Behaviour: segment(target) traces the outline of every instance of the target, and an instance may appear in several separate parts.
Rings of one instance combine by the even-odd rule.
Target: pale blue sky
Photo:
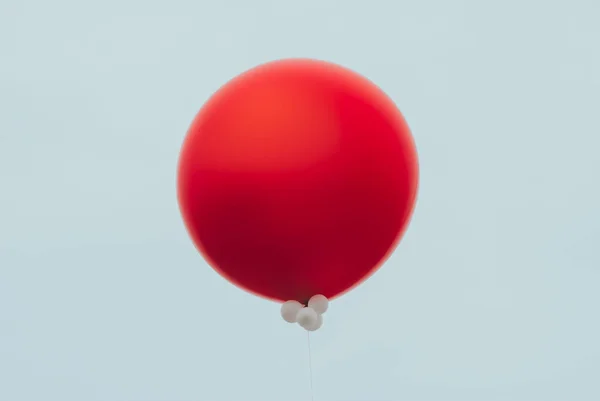
[[[422,179],[418,206],[407,236],[389,262],[365,284],[332,304],[323,329],[313,335],[315,401],[592,401],[600,399],[600,257],[596,249],[600,233],[600,158],[600,3],[595,0],[414,1],[340,0],[150,1],[0,0],[0,401],[309,401],[306,333],[280,320],[278,305],[250,296],[224,281],[205,264],[188,239],[179,215],[175,195],[175,169],[179,148],[189,123],[204,101],[225,81],[255,64],[287,56],[316,57],[343,64],[371,78],[397,101],[413,130],[420,154]]]

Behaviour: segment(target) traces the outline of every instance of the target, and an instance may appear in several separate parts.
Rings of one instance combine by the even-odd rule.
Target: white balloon
[[[300,302],[293,300],[286,302],[282,304],[281,309],[281,315],[284,320],[289,323],[297,323],[296,317],[298,313],[303,307],[303,306]]]
[[[317,324],[319,315],[310,307],[306,307],[299,310],[297,314],[296,319],[299,325],[307,330]]]
[[[319,329],[323,324],[323,319],[322,315],[318,314],[317,315],[317,321],[313,324],[306,327],[305,328],[306,330],[311,331],[315,331]]]
[[[326,312],[328,308],[329,304],[329,303],[328,299],[324,296],[319,294],[312,297],[311,297],[308,303],[308,306],[314,309],[318,314],[322,314]]]

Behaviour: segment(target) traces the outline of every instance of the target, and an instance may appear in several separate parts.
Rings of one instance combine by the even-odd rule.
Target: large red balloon
[[[365,78],[340,66],[320,61],[292,59],[268,63],[245,72],[220,88],[202,108],[191,125],[181,151],[178,176],[178,198],[185,224],[196,246],[216,271],[236,285],[259,296],[278,301],[297,300],[304,303],[313,295],[320,294],[333,298],[352,288],[374,272],[395,247],[409,222],[415,203],[418,181],[418,163],[413,139],[403,117],[392,101],[377,87]]]

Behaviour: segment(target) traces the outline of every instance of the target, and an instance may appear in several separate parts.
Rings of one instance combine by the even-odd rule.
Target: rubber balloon
[[[282,304],[281,309],[281,315],[284,320],[289,323],[296,323],[297,315],[299,311],[304,307],[300,302],[293,300],[287,301]]]
[[[327,298],[320,294],[316,294],[310,298],[307,305],[317,312],[317,313],[321,315],[325,313],[327,311],[329,304],[329,302]]]
[[[178,199],[184,222],[195,245],[214,269],[237,286],[257,295],[280,302],[295,300],[306,305],[311,296],[320,294],[329,299],[339,296],[370,276],[394,249],[408,225],[415,204],[418,182],[418,162],[413,138],[401,113],[389,97],[373,83],[356,73],[338,65],[316,60],[290,59],[271,62],[254,68],[225,83],[204,105],[192,123],[181,149],[178,171]]]

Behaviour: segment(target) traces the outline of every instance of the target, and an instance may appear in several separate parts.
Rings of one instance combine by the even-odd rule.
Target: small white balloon
[[[318,314],[317,315],[317,321],[307,327],[305,327],[306,330],[311,331],[315,331],[319,329],[323,324],[323,319],[322,315]]]
[[[308,306],[314,309],[318,314],[322,314],[326,312],[328,308],[329,304],[329,303],[328,299],[324,296],[320,294],[312,296],[308,302]]]
[[[307,307],[299,310],[297,314],[296,319],[299,325],[304,328],[308,330],[309,327],[313,327],[318,321],[319,316],[311,307]]]
[[[297,323],[296,317],[298,313],[303,307],[303,306],[300,302],[293,300],[286,302],[282,304],[281,309],[281,315],[284,320],[289,323]]]

